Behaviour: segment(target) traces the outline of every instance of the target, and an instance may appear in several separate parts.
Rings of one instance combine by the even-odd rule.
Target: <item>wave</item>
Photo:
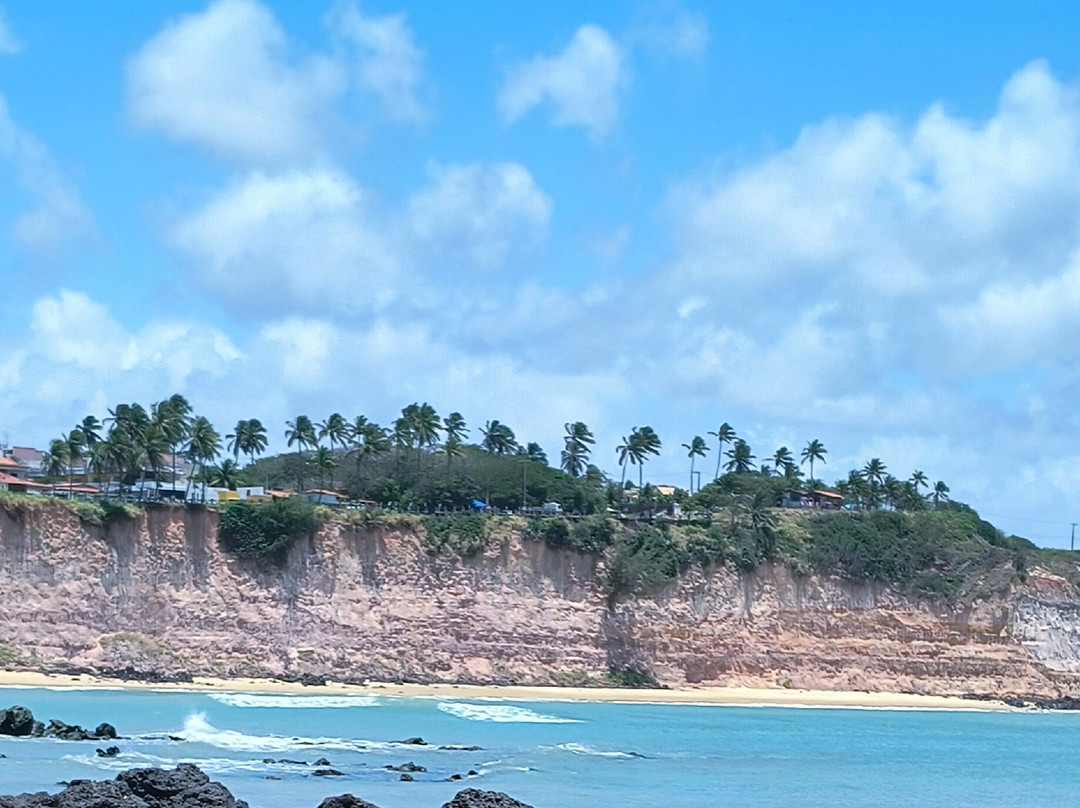
[[[587,745],[569,742],[558,744],[553,747],[544,747],[549,749],[554,748],[580,755],[624,759],[639,759],[645,756],[635,752],[613,751],[600,750]]]
[[[125,771],[135,767],[172,768],[181,763],[190,763],[198,766],[209,774],[220,775],[239,773],[267,773],[272,771],[280,776],[291,768],[299,773],[308,771],[299,767],[287,767],[276,764],[268,764],[260,760],[243,760],[224,758],[182,757],[165,757],[135,752],[125,752],[121,756],[106,758],[94,755],[64,755],[62,759],[109,771]]]
[[[377,698],[372,696],[312,696],[270,695],[239,693],[210,693],[209,698],[227,705],[240,708],[324,709],[335,709],[376,706],[379,702]]]
[[[215,727],[208,722],[204,714],[197,713],[186,717],[183,729],[177,735],[187,742],[200,743],[239,752],[282,753],[306,750],[342,750],[359,752],[407,748],[414,749],[418,747],[391,742],[380,742],[358,739],[269,735],[254,735]]]
[[[582,723],[578,720],[541,714],[522,707],[502,704],[477,704],[461,702],[440,702],[437,706],[439,710],[463,719],[475,721],[484,721],[500,723],[549,723],[553,724]]]

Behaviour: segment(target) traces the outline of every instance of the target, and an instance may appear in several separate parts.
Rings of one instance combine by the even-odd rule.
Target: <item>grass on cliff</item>
[[[27,515],[40,513],[47,508],[60,508],[76,515],[81,520],[92,525],[104,525],[123,519],[136,519],[144,513],[144,509],[135,504],[109,501],[92,501],[72,500],[60,497],[22,494],[0,491],[0,508],[13,518],[21,518]]]
[[[313,534],[321,520],[317,507],[308,500],[297,497],[292,497],[265,503],[254,503],[243,499],[230,503],[221,511],[218,526],[218,540],[226,551],[240,558],[252,558],[269,560],[280,563],[298,538]]]

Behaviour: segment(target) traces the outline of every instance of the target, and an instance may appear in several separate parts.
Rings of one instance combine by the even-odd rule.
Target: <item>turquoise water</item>
[[[113,760],[95,757],[96,743],[0,739],[0,793],[58,789],[58,780],[108,777],[125,768],[194,762],[256,808],[313,808],[326,796],[350,791],[385,808],[436,808],[465,785],[441,781],[453,773],[479,772],[468,785],[505,791],[540,808],[739,806],[745,808],[981,807],[1080,806],[1080,714],[1006,713],[727,707],[345,697],[271,696],[108,690],[63,690],[0,688],[0,705],[24,704],[40,719],[55,718],[92,727],[109,720],[128,739],[117,742],[123,753]],[[269,757],[313,761],[323,756],[346,777],[313,778],[310,766],[262,762]],[[408,761],[427,767],[411,784],[381,767]],[[394,741],[420,735],[433,747],[402,746]],[[433,745],[481,746],[483,751],[437,750]]]

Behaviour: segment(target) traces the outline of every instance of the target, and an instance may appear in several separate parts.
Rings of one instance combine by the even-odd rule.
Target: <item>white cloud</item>
[[[0,54],[12,55],[17,53],[22,50],[22,44],[14,34],[4,12],[3,8],[0,8]]]
[[[333,53],[307,53],[287,36],[269,8],[255,0],[217,0],[202,13],[186,15],[167,24],[130,59],[127,66],[128,111],[135,125],[160,132],[175,140],[198,144],[221,156],[259,163],[277,163],[289,160],[309,161],[323,152],[333,132],[345,124],[338,106],[351,88],[364,96],[374,95],[391,118],[413,122],[424,118],[425,111],[415,96],[422,77],[422,57],[401,17],[366,18],[350,5],[343,5],[327,19],[337,35],[356,46]]]
[[[347,176],[330,170],[290,171],[272,177],[257,171],[239,180],[198,211],[179,219],[171,233],[172,242],[188,256],[200,280],[240,311],[251,315],[294,310],[352,312],[368,311],[383,305],[394,296],[399,269],[398,256],[366,193]]]
[[[408,207],[409,224],[416,238],[426,246],[429,259],[438,261],[463,259],[482,269],[494,269],[502,266],[512,252],[527,252],[537,246],[545,236],[552,209],[552,202],[538,187],[528,170],[516,163],[445,165],[431,163],[428,170],[431,183],[411,197]]]
[[[390,119],[407,123],[423,123],[429,116],[429,110],[419,97],[424,88],[424,53],[415,43],[413,32],[406,23],[406,15],[402,13],[379,17],[363,15],[354,4],[348,3],[337,6],[329,18],[332,27],[344,41],[349,42],[357,51],[354,70],[359,91],[373,94],[379,101],[385,113]]]
[[[704,15],[689,11],[676,4],[667,3],[650,9],[635,20],[631,27],[629,41],[659,55],[690,59],[697,59],[703,56],[710,38],[708,22]]]
[[[40,254],[55,255],[74,242],[93,234],[95,227],[93,217],[75,185],[57,163],[48,147],[32,134],[19,127],[11,117],[4,97],[0,94],[0,162],[9,166],[16,182],[32,201],[32,207],[18,216],[11,227],[16,242],[25,248]]]
[[[499,107],[506,121],[513,122],[537,106],[547,103],[551,105],[553,125],[561,127],[581,126],[587,129],[592,137],[599,139],[609,133],[618,120],[621,94],[629,80],[629,63],[622,48],[607,31],[596,25],[588,24],[580,27],[565,48],[555,56],[537,56],[528,62],[516,65],[509,70],[498,96]]]

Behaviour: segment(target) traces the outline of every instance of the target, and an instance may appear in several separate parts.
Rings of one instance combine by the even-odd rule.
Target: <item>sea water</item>
[[[865,807],[979,808],[1080,806],[1080,714],[752,707],[566,702],[533,702],[343,696],[305,696],[86,689],[2,688],[0,706],[23,704],[40,719],[54,718],[91,727],[108,720],[124,735],[117,758],[98,757],[94,749],[114,743],[0,738],[0,794],[59,789],[58,782],[81,778],[103,779],[127,768],[195,763],[255,808],[314,808],[326,796],[350,792],[386,808],[438,808],[464,786],[503,791],[539,808],[667,807],[822,808]],[[325,757],[344,777],[316,777],[312,766],[278,760],[312,762]],[[383,767],[408,762],[427,768],[410,783]],[[457,783],[444,778],[473,770],[478,774]],[[428,746],[399,743],[420,735]]]

